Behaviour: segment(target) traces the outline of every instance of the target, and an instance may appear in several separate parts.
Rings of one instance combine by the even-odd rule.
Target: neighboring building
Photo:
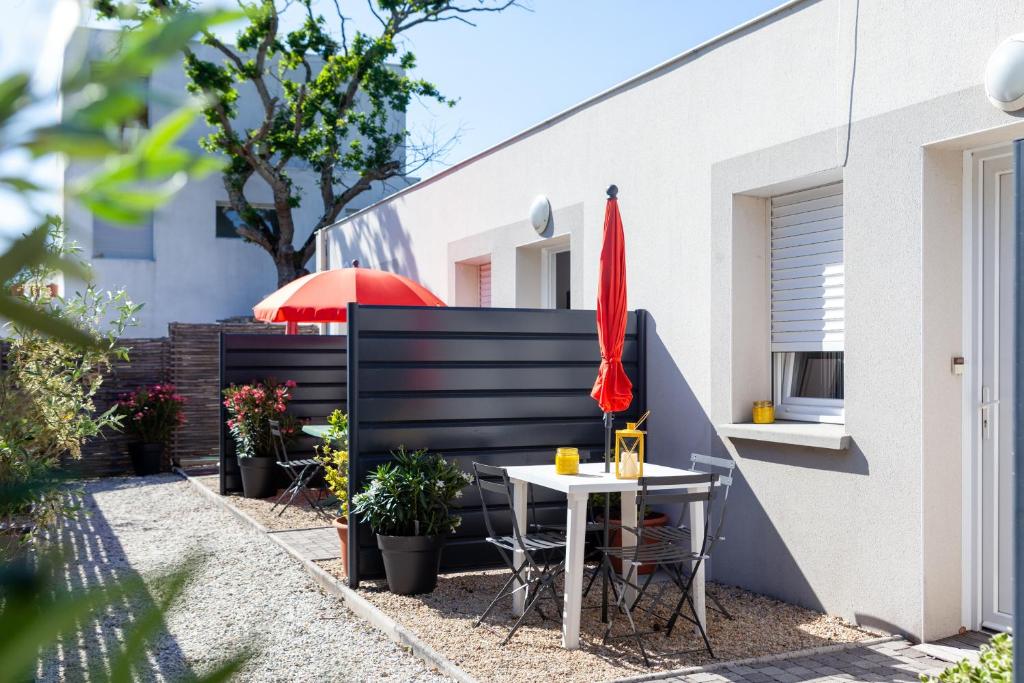
[[[227,195],[219,174],[191,182],[155,213],[149,222],[130,230],[108,224],[80,206],[65,200],[64,213],[70,236],[83,248],[83,256],[92,263],[96,285],[106,289],[125,288],[132,300],[145,304],[139,315],[140,324],[128,333],[135,338],[166,335],[168,322],[210,322],[230,317],[251,315],[252,306],[277,288],[276,270],[270,256],[258,246],[246,243],[231,230],[232,212],[227,207]],[[139,123],[140,128],[163,117],[185,99],[187,83],[180,57],[159,68],[145,84],[152,97],[146,115]],[[314,173],[305,165],[297,162],[289,169],[297,186],[304,190],[305,202],[295,211],[297,244],[304,240],[319,216],[320,201]],[[81,28],[67,49],[70,60],[84,53],[88,60],[99,58],[115,45],[115,31]],[[349,214],[410,183],[410,178],[394,178],[385,185],[377,183],[346,209]],[[241,128],[255,127],[261,114],[255,93],[244,87],[239,102]],[[271,207],[273,197],[264,182],[254,176],[246,190],[255,206]],[[199,140],[210,131],[201,118],[181,143],[189,149],[199,150]],[[81,163],[68,165],[63,182],[71,182],[89,168]],[[193,45],[202,57],[219,62],[219,53],[204,45]],[[405,127],[405,114],[395,113],[393,126]],[[313,259],[306,267],[315,270]],[[138,134],[129,129],[125,135]]]
[[[982,626],[1009,628],[1012,597],[1009,390],[1013,174],[1009,142],[1024,135],[1024,121],[1006,116],[988,104],[981,82],[986,60],[1000,41],[1024,28],[1024,6],[1014,0],[944,3],[839,0],[795,1],[654,68],[334,225],[322,241],[321,267],[336,267],[357,258],[371,268],[386,261],[454,305],[593,308],[607,185],[616,182],[626,231],[629,307],[650,310],[656,327],[648,345],[649,451],[656,462],[687,466],[691,452],[731,455],[741,473],[730,502],[726,535],[709,567],[713,578],[849,618],[864,625],[931,639]],[[752,401],[774,397],[785,424],[750,426]],[[539,236],[526,218],[535,195],[549,197],[553,224]],[[967,358],[962,377],[951,362]]]

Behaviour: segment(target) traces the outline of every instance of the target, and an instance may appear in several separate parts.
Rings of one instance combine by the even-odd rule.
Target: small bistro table
[[[302,427],[302,432],[319,439],[324,439],[330,427],[326,424],[307,424]]]
[[[636,494],[639,488],[636,480],[616,479],[613,470],[605,474],[603,462],[580,464],[578,475],[557,475],[553,464],[526,466],[509,466],[505,468],[513,485],[513,501],[515,517],[521,529],[526,529],[527,519],[528,483],[565,493],[567,497],[567,537],[562,638],[562,646],[567,649],[578,649],[582,601],[582,583],[584,567],[584,548],[586,536],[586,512],[588,497],[591,493],[619,492],[621,496],[620,519],[624,527],[637,527]],[[700,552],[705,531],[704,506],[699,502],[689,503],[689,517],[691,532],[691,548],[696,554]],[[701,564],[693,580],[693,601],[698,620],[705,625],[705,604],[704,563]],[[694,471],[648,463],[644,463],[645,477],[691,475],[698,476]],[[513,612],[521,615],[525,607],[525,591],[518,591],[514,594]],[[623,533],[623,545],[629,545],[636,540],[631,534]],[[518,566],[525,561],[521,551],[516,551],[514,560]],[[630,562],[623,561],[622,574],[628,573]],[[707,486],[690,487],[695,491]]]

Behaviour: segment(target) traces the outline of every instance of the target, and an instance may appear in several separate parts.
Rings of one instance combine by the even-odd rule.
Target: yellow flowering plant
[[[324,465],[325,473],[325,480],[328,488],[337,501],[340,517],[347,518],[348,514],[348,492],[349,470],[348,435],[348,419],[346,414],[336,408],[328,418],[328,430],[324,437],[324,442],[317,447],[317,459]]]

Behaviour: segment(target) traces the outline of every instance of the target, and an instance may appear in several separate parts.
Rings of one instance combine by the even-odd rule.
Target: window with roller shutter
[[[845,333],[843,185],[838,182],[771,198],[771,348],[773,359],[774,390],[777,418],[819,422],[843,422],[843,369]]]

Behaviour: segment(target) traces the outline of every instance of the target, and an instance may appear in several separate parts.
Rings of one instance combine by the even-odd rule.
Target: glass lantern
[[[617,479],[637,479],[643,476],[644,450],[645,433],[637,428],[637,423],[627,423],[626,429],[615,430],[615,475]]]

